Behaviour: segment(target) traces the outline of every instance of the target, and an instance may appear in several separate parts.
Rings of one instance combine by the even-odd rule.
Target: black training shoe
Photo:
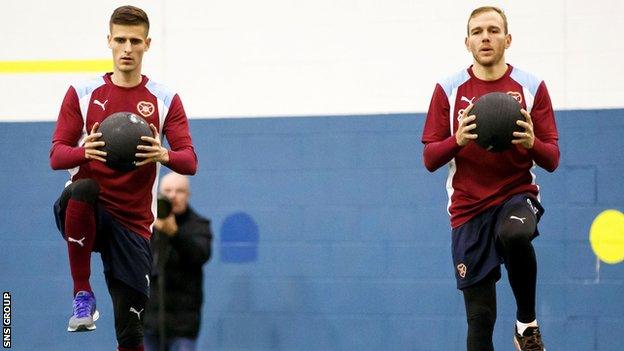
[[[528,327],[521,336],[517,331],[516,326],[514,329],[514,344],[517,351],[546,351],[542,339],[541,334],[538,327]]]

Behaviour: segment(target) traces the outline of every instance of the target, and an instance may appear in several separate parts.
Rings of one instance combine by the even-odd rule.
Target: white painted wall
[[[624,107],[624,66],[620,63],[624,52],[624,3],[616,0],[589,2],[582,0],[528,1],[498,1],[336,0],[231,0],[183,1],[131,1],[147,11],[152,23],[152,47],[145,57],[143,72],[179,91],[189,116],[203,118],[413,112],[426,111],[435,82],[442,77],[468,66],[472,60],[463,45],[467,15],[474,8],[488,3],[502,7],[508,15],[513,42],[507,54],[508,62],[534,73],[546,80],[556,109]],[[106,58],[111,56],[106,44],[109,16],[123,1],[94,1],[60,0],[53,2],[29,0],[12,0],[0,2],[0,29],[2,33],[0,60],[69,59]],[[0,74],[0,120],[55,120],[63,96],[70,82],[87,78],[93,74]]]

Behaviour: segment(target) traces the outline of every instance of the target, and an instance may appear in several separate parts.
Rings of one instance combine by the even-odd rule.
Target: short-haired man
[[[70,173],[70,180],[54,206],[54,210],[57,226],[67,243],[71,275],[73,280],[73,313],[68,324],[68,332],[95,330],[95,322],[99,315],[94,294],[89,283],[91,251],[100,252],[109,293],[112,297],[118,350],[143,350],[142,318],[149,291],[151,258],[149,242],[154,216],[158,173],[161,163],[181,174],[195,174],[197,161],[189,131],[187,118],[178,95],[141,74],[143,54],[150,48],[149,21],[145,11],[132,6],[123,6],[116,9],[110,18],[108,44],[113,56],[114,70],[95,80],[71,85],[63,100],[52,141],[50,160],[52,169],[67,169]],[[150,125],[154,137],[141,137],[148,144],[137,147],[137,169],[123,173],[107,167],[105,163],[107,155],[100,147],[105,146],[97,127],[108,115],[124,111],[132,112],[143,117]],[[167,149],[161,145],[161,134],[167,138],[171,149]]]
[[[512,40],[503,11],[495,7],[480,7],[469,15],[465,45],[474,58],[472,65],[436,85],[428,112],[422,139],[425,145],[423,158],[426,168],[433,171],[449,163],[447,186],[452,232],[452,252],[458,289],[462,290],[465,302],[468,326],[467,349],[476,351],[493,350],[492,337],[496,315],[496,297],[495,284],[501,275],[500,264],[505,264],[517,307],[517,319],[514,330],[514,344],[517,350],[544,350],[535,312],[535,298],[537,267],[535,254],[531,241],[538,235],[537,224],[543,213],[532,167],[536,164],[550,172],[555,171],[559,160],[558,135],[550,99],[545,83],[532,75],[505,63],[505,52]],[[524,131],[514,133],[513,145],[509,150],[497,153],[487,151],[473,142],[479,136],[473,133],[476,117],[469,114],[475,100],[489,92],[504,92],[516,98],[523,108],[522,112],[527,120],[516,122]]]

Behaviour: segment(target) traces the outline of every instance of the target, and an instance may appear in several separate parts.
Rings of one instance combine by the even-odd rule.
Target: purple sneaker
[[[67,330],[70,332],[74,332],[91,331],[97,329],[94,323],[99,317],[99,313],[96,309],[96,301],[93,294],[85,291],[79,291],[73,299],[73,315],[70,317]]]

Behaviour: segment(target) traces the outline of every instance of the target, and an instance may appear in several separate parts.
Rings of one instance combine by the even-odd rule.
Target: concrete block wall
[[[446,212],[445,169],[432,174],[423,169],[420,137],[424,120],[423,114],[395,114],[387,115],[191,120],[192,133],[200,161],[199,173],[192,180],[192,205],[213,220],[215,254],[205,269],[205,298],[200,350],[464,350],[465,327],[462,295],[455,289],[450,255],[450,233]],[[620,350],[618,338],[624,331],[624,265],[598,265],[588,241],[589,226],[596,215],[607,208],[624,209],[624,189],[620,183],[624,167],[623,110],[558,111],[557,116],[562,154],[560,168],[553,174],[537,171],[546,213],[541,222],[541,236],[535,242],[539,263],[538,312],[549,348],[568,350]],[[48,151],[54,123],[0,123],[0,186],[4,194],[5,210],[0,212],[0,242],[2,246],[0,288],[13,294],[13,349],[79,350],[88,343],[93,350],[110,350],[114,344],[112,310],[101,272],[100,256],[95,255],[92,279],[102,317],[94,333],[69,334],[64,330],[71,307],[71,288],[65,245],[54,227],[51,206],[66,180],[66,172],[53,172],[48,167]],[[498,320],[494,336],[497,349],[510,349],[511,329],[515,314],[513,297],[504,277],[498,285]],[[239,235],[242,227],[254,235]]]

